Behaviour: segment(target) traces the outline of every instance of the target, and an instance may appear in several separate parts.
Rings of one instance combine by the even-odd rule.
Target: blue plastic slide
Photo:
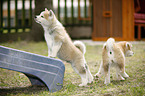
[[[48,88],[50,92],[54,92],[60,90],[63,86],[63,80],[64,76],[65,68],[64,64],[59,60],[35,54],[27,52],[14,49],[5,47],[4,46],[0,46],[0,68],[2,68],[17,71],[25,74],[29,79],[32,85],[46,85]]]

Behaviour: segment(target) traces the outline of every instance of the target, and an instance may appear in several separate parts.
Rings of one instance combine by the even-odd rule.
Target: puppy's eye
[[[44,16],[40,16],[43,18],[44,18]]]

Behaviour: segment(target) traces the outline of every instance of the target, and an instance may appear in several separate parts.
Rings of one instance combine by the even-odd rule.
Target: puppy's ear
[[[54,14],[52,10],[49,11],[49,16],[52,17],[53,17],[53,13]]]
[[[106,49],[106,42],[103,46],[103,49]]]
[[[44,9],[46,10],[44,11],[49,12],[47,8]]]
[[[128,48],[130,50],[132,46],[129,42],[126,42],[126,48]]]

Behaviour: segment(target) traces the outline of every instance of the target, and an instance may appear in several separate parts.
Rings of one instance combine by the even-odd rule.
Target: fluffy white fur
[[[75,40],[74,45],[81,50],[84,55],[86,52],[86,48],[84,44],[85,43],[83,43],[80,41],[76,41]]]
[[[79,85],[81,86],[85,86],[88,84],[86,83],[91,83],[93,81],[93,77],[85,60],[85,59],[84,55],[86,51],[86,47],[85,46],[82,42],[78,41],[76,41],[73,43],[70,38],[65,29],[62,25],[57,19],[55,16],[55,15],[52,10],[48,11],[46,8],[45,11],[41,12],[40,15],[36,16],[35,19],[37,23],[41,24],[44,29],[44,33],[45,39],[47,43],[48,49],[48,57],[56,57],[56,56],[63,60],[68,62],[71,63],[72,67],[75,71],[75,72],[79,74],[82,80],[82,84]]]

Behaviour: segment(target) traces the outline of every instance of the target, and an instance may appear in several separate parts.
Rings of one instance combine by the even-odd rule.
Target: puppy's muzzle
[[[34,19],[37,23],[41,23],[41,22],[37,20],[37,16],[35,16]]]

